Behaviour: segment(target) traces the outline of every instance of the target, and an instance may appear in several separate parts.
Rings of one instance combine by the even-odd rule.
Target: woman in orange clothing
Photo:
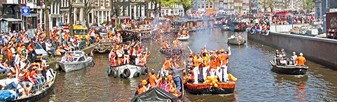
[[[137,94],[139,95],[147,91],[147,86],[146,88],[147,81],[146,80],[142,80],[140,84],[138,86]]]
[[[215,76],[215,74],[217,71],[216,72],[217,68],[217,62],[215,56],[211,56],[210,63],[210,69],[209,67],[210,72],[209,70],[210,76]]]
[[[157,75],[156,77],[155,73],[153,69],[152,70],[149,74],[149,82],[151,86],[151,88],[157,87]]]
[[[169,58],[166,58],[166,59],[163,65],[162,70],[161,72],[162,76],[167,76],[168,75],[168,71],[172,64],[171,61],[173,59]]]

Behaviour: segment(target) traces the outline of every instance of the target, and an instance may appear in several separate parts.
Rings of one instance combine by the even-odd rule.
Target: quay
[[[279,48],[279,49],[283,48],[289,53],[295,51],[298,53],[302,52],[309,60],[319,63],[323,65],[331,67],[335,70],[337,70],[337,57],[333,54],[337,54],[337,41],[334,39],[330,39],[314,37],[306,36],[291,34],[278,33],[274,32],[270,32],[269,35],[253,34],[249,34],[247,35],[248,39],[256,42],[270,46],[275,48]]]

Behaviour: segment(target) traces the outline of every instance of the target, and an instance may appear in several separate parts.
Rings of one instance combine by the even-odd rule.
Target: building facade
[[[184,15],[184,10],[182,5],[174,5],[172,8],[168,7],[161,7],[161,15],[166,16],[175,16],[180,15],[180,16]]]
[[[153,13],[154,6],[152,3],[148,3],[143,0],[144,1],[138,0],[118,0],[118,2],[115,0],[87,0],[87,5],[84,5],[85,0],[76,0],[71,3],[73,7],[73,12],[72,17],[74,21],[74,23],[77,22],[83,23],[87,22],[90,24],[96,24],[101,25],[115,18],[116,15],[115,12],[111,12],[111,10],[115,11],[115,9],[118,9],[118,18],[124,18],[135,19],[149,17],[154,17],[154,11]],[[69,10],[70,3],[69,5],[69,0],[61,0],[60,7],[61,22],[67,25],[70,21]],[[85,21],[85,17],[88,17],[88,21]],[[87,15],[85,15],[85,12],[87,12]],[[116,7],[117,4],[119,8]],[[89,8],[87,9],[84,8]]]
[[[18,31],[22,29],[21,25],[22,25],[20,5],[20,0],[0,0],[1,4],[0,5],[3,7],[1,7],[2,17],[0,21],[1,21],[1,32],[4,32],[15,31],[13,30]]]
[[[334,0],[315,0],[315,18],[319,20],[323,21],[323,31],[326,31],[326,13],[329,12],[337,12],[337,2]]]

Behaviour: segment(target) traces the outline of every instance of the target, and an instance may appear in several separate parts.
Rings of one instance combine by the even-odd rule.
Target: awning
[[[9,18],[3,18],[3,20],[5,20],[9,22],[21,22],[22,20],[21,19]]]

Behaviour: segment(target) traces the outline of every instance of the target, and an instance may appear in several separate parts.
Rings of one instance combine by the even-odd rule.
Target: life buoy
[[[131,71],[128,69],[124,69],[122,74],[122,78],[126,78],[130,77]]]
[[[144,75],[148,73],[148,69],[147,68],[143,70],[142,75]]]
[[[139,77],[140,75],[140,73],[136,72],[135,72],[133,77]]]

